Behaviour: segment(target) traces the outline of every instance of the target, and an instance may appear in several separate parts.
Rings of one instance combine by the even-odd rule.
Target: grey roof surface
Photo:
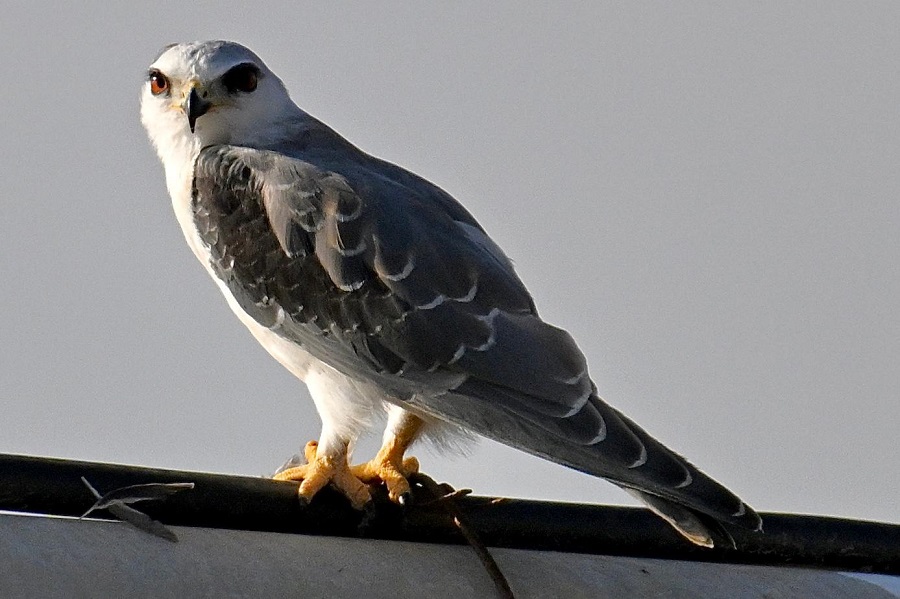
[[[102,597],[373,597],[494,597],[492,583],[469,548],[461,546],[198,528],[175,527],[180,541],[174,544],[118,523],[39,517],[0,515],[0,595],[7,597],[39,598]],[[519,599],[546,597],[638,597],[751,599],[778,597],[782,599],[817,597],[829,598],[886,599],[900,596],[861,579],[836,572],[816,570],[494,548],[493,553]]]

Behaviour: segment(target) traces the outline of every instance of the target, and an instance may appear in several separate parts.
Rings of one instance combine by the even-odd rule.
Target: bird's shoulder
[[[317,330],[341,339],[379,368],[397,370],[412,364],[425,369],[453,362],[466,347],[485,347],[492,335],[491,316],[499,311],[534,314],[533,301],[508,260],[467,211],[443,190],[406,170],[363,153],[328,130],[313,127],[290,143],[266,149],[231,146],[213,146],[202,149],[194,166],[193,205],[198,232],[209,246],[213,268],[249,314],[266,326],[315,323]]]
[[[276,154],[309,166],[303,174],[309,177],[324,178],[328,175],[338,177],[365,203],[417,201],[428,203],[432,209],[437,209],[445,213],[450,219],[474,227],[483,232],[482,227],[466,208],[439,186],[409,170],[390,162],[367,153],[349,141],[327,125],[308,115],[296,126],[289,129],[290,133],[286,139],[280,140],[268,148]]]

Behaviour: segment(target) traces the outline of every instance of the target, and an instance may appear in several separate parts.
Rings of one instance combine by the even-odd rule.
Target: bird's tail
[[[671,525],[675,530],[692,543],[709,549],[715,546],[714,538],[709,526],[703,523],[697,513],[683,506],[649,493],[626,487],[622,487],[625,491],[645,504],[649,509]],[[724,537],[733,548],[735,544],[732,536],[720,525],[716,525],[716,529],[720,537]]]

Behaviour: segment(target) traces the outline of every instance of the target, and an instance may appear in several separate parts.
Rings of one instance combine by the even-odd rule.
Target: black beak
[[[212,103],[200,97],[196,89],[192,87],[190,94],[185,101],[184,106],[184,112],[187,117],[190,131],[194,133],[196,120],[201,116],[207,113],[212,106]]]

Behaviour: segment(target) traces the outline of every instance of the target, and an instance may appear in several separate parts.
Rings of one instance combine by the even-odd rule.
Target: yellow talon
[[[352,467],[347,462],[347,443],[338,452],[328,455],[320,454],[317,441],[309,441],[305,447],[306,464],[285,469],[274,476],[274,480],[291,481],[301,481],[298,493],[302,501],[309,502],[315,494],[329,483],[347,497],[355,509],[362,509],[372,498],[367,484],[384,483],[393,502],[400,503],[410,492],[408,477],[419,471],[419,461],[414,457],[404,458],[404,453],[418,434],[423,424],[421,418],[396,408],[389,419],[389,427],[382,447],[371,461]]]
[[[354,509],[361,510],[372,499],[368,488],[365,484],[352,474],[349,466],[346,461],[346,453],[335,456],[318,455],[318,442],[310,441],[305,448],[305,453],[307,464],[286,469],[273,476],[274,480],[291,481],[302,481],[298,490],[300,501],[309,502],[325,485],[330,484],[347,497]]]
[[[405,448],[396,443],[389,443],[380,449],[377,455],[371,461],[351,467],[350,470],[352,474],[364,483],[373,484],[383,482],[387,488],[390,500],[399,503],[402,497],[410,492],[408,477],[419,471],[419,461],[414,457],[403,458]]]

